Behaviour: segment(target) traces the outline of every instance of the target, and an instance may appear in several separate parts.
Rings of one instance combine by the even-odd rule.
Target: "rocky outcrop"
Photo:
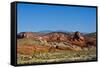
[[[81,36],[80,32],[77,31],[77,33],[76,31],[72,37],[70,43],[71,41],[72,45],[77,45],[82,47],[86,45],[85,40],[86,39],[82,36]]]
[[[69,40],[69,37],[66,33],[62,32],[51,32],[53,33],[49,33],[43,36],[43,40],[44,39],[48,42],[65,42]]]
[[[77,31],[71,35],[68,34],[64,32],[54,32],[48,33],[41,35],[37,34],[39,33],[27,32],[22,32],[18,34],[17,38],[35,38],[33,39],[39,41],[39,45],[47,46],[52,47],[58,49],[64,49],[77,50],[81,50],[81,48],[89,46],[96,46],[96,37],[95,39],[93,35],[93,37],[82,36],[80,32]]]
[[[71,44],[71,45],[77,45],[77,46],[81,46],[82,47],[85,46],[85,40],[83,36],[81,36],[80,32],[76,32],[72,36],[70,36],[63,32],[52,32],[52,33],[50,33],[42,37],[43,39],[46,40],[47,42],[50,43],[51,45],[55,45],[53,43],[55,43],[55,44],[57,43],[60,44],[60,43],[65,43],[65,42]],[[52,42],[50,43],[50,42]],[[52,43],[52,44],[51,43]],[[65,45],[65,44],[64,44]],[[67,45],[68,45],[68,44]],[[57,46],[58,46],[58,45]],[[62,46],[62,45],[61,46]]]
[[[17,37],[18,38],[31,38],[39,36],[36,34],[38,33],[29,32],[22,32],[18,34]]]
[[[94,37],[85,37],[87,47],[94,46],[96,46],[96,38]]]

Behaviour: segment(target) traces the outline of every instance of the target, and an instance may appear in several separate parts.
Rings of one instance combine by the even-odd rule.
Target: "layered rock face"
[[[44,39],[48,42],[64,42],[69,41],[69,37],[66,33],[62,32],[51,32],[53,33],[49,33],[43,36],[43,40]]]
[[[81,46],[82,47],[90,46],[91,45],[96,46],[96,38],[82,36],[80,33],[81,32],[76,31],[78,32],[76,32],[71,35],[66,34],[68,33],[62,32],[55,32],[47,33],[43,35],[39,35],[38,33],[28,32],[23,32],[18,34],[17,38],[36,38],[34,39],[40,41],[41,44],[51,46],[49,47],[53,47],[63,49],[69,48],[70,49],[74,49],[72,50],[77,49],[79,50]]]
[[[56,45],[60,45],[58,44],[63,43],[61,46],[63,46],[63,44],[66,45],[74,45],[81,46],[85,46],[85,41],[84,37],[80,35],[80,32],[76,32],[71,36],[70,36],[63,32],[52,32],[54,33],[50,33],[42,37],[44,39],[48,42],[50,43],[51,42],[53,44],[59,43]]]

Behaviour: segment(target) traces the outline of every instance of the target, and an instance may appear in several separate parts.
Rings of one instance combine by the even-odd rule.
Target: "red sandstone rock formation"
[[[42,37],[48,42],[64,42],[68,41],[69,37],[66,33],[62,32],[54,32],[50,33]]]
[[[85,46],[85,38],[82,36],[81,36],[80,32],[77,31],[77,33],[76,31],[71,39],[71,40],[72,45],[77,45],[82,47]]]

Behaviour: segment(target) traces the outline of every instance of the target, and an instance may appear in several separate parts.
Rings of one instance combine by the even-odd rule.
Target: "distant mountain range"
[[[91,33],[84,34],[87,36],[96,36],[96,32],[93,32]]]
[[[46,33],[55,32],[67,32],[69,31],[61,30],[54,30],[56,31],[50,30],[44,30],[42,31],[37,31],[40,32]]]

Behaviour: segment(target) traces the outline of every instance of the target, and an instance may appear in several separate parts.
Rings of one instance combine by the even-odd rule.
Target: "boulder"
[[[71,42],[72,45],[77,45],[82,47],[85,46],[85,38],[79,33],[81,32],[76,31],[72,37],[70,42]]]

